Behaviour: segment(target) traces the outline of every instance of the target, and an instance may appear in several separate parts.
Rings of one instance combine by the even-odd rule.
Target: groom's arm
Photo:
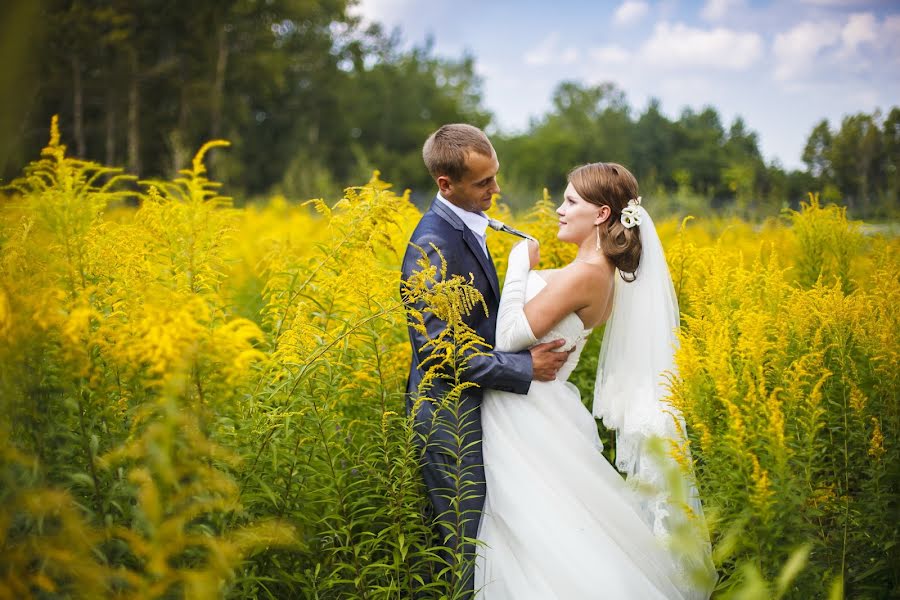
[[[528,392],[533,376],[532,354],[526,349],[519,352],[483,351],[470,350],[467,354],[466,368],[461,372],[461,380],[478,384],[481,387],[524,394]],[[411,339],[414,346],[414,354],[420,365],[431,357],[432,348],[427,342],[438,337],[447,326],[446,322],[436,316],[428,309],[423,300],[412,302],[405,301],[408,311],[417,311],[422,315],[427,335],[410,326]],[[436,280],[440,281],[441,257],[429,242],[438,242],[429,236],[412,241],[423,250],[429,261],[437,269]],[[407,281],[411,275],[422,268],[416,263],[422,255],[416,248],[410,247],[407,251],[403,265],[403,280]],[[459,272],[455,267],[455,258],[451,252],[441,250],[447,265],[447,274],[451,275]],[[481,306],[476,306],[474,310],[481,310]]]

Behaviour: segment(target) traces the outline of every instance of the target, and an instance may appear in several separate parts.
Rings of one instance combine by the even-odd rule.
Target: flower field
[[[0,198],[0,598],[409,598],[417,586],[436,599],[458,595],[444,582],[417,469],[418,453],[402,406],[410,352],[398,282],[400,259],[421,212],[377,177],[343,197],[294,204],[276,196],[266,205],[237,209],[205,175],[204,154],[224,141],[204,145],[190,168],[175,180],[138,182],[113,169],[67,157],[55,126],[47,149]],[[842,209],[811,198],[801,209],[757,225],[705,216],[659,224],[682,312],[679,375],[672,378],[672,401],[685,415],[698,482],[706,507],[720,580],[714,598],[889,598],[900,592],[898,511],[900,407],[900,239],[863,235]],[[501,203],[493,215],[542,239],[545,268],[568,262],[572,251],[556,241],[552,201],[545,196],[529,214],[511,216]],[[602,331],[594,332],[573,380],[590,399]],[[488,241],[501,273],[513,237],[494,233]],[[603,432],[609,454],[616,450],[613,437]]]

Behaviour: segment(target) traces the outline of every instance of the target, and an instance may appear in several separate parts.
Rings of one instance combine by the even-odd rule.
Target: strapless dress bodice
[[[574,350],[557,374],[557,380],[566,381],[577,366],[579,358],[587,339],[593,328],[585,328],[582,320],[575,312],[567,315],[546,334],[539,339],[538,343],[543,343],[563,339],[567,342],[561,349],[566,350]],[[532,270],[528,275],[526,286],[526,302],[538,294],[547,284],[540,271]]]

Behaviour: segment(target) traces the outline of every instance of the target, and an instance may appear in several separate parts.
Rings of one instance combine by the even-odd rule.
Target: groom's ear
[[[441,175],[436,180],[440,191],[442,195],[446,192],[450,192],[452,185],[452,181],[449,176]]]

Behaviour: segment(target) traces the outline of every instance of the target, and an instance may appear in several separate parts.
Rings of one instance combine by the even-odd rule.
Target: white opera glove
[[[498,310],[495,345],[496,350],[508,352],[518,352],[536,344],[537,340],[526,317],[524,310],[527,278],[530,270],[530,261],[527,241],[521,241],[510,252],[507,270]]]

